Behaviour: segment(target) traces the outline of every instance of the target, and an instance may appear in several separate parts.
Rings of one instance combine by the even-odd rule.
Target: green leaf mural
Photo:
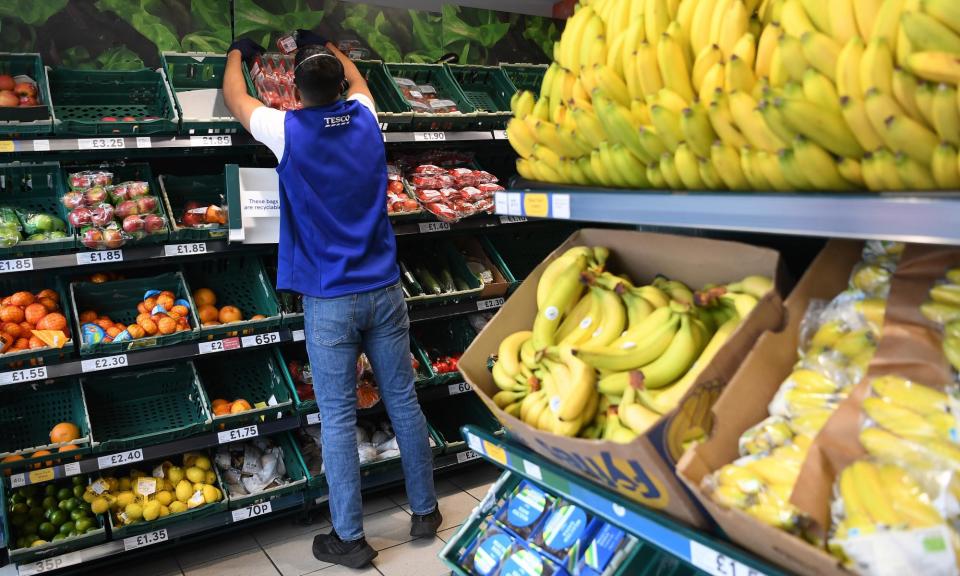
[[[161,16],[152,14],[149,10],[154,9],[161,13],[170,6],[160,0],[139,0],[139,2],[127,0],[97,0],[96,7],[103,11],[111,11],[121,18],[129,23],[139,32],[151,41],[160,51],[171,50],[175,51],[180,50],[180,43],[175,30]]]
[[[64,8],[67,4],[69,0],[4,0],[0,5],[0,17],[7,17],[17,19],[28,25],[40,25],[46,22],[50,17]]]
[[[273,44],[271,40],[283,34],[300,28],[311,29],[319,25],[323,20],[325,12],[323,9],[312,9],[305,0],[275,0],[271,3],[276,12],[270,11],[261,6],[254,0],[236,0],[234,4],[234,18],[235,36],[240,37],[250,37],[269,50]]]

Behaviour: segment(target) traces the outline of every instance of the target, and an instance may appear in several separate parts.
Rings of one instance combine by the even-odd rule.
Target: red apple
[[[0,90],[7,91],[11,91],[15,89],[16,83],[12,76],[8,74],[2,74],[0,77]]]
[[[145,222],[143,218],[138,215],[131,215],[123,218],[123,230],[131,234],[143,231]]]
[[[84,206],[85,202],[84,194],[80,192],[72,191],[65,194],[61,199],[63,205],[68,209],[72,210],[79,207]]]
[[[141,214],[147,214],[155,212],[157,210],[158,202],[156,197],[152,196],[144,196],[137,199],[138,212]]]
[[[25,97],[21,96],[19,100],[19,106],[36,106],[39,104],[36,98],[31,96],[27,96]]]
[[[35,84],[27,82],[21,82],[14,85],[13,92],[18,95],[21,99],[25,97],[31,97],[36,98],[37,94],[37,88]]]
[[[149,214],[143,217],[144,223],[144,230],[149,233],[153,233],[161,231],[166,228],[166,223],[163,217],[155,214]]]
[[[104,238],[102,230],[95,228],[87,228],[83,233],[81,241],[85,247],[93,249],[99,249],[101,246]]]
[[[114,210],[113,206],[107,203],[102,203],[91,210],[91,223],[98,226],[105,226],[113,221],[114,214]]]
[[[124,244],[125,240],[124,236],[120,230],[113,228],[103,230],[103,241],[108,249],[114,249],[122,247]]]
[[[84,207],[80,207],[75,209],[68,214],[68,220],[73,226],[78,228],[82,226],[90,224],[92,221],[92,213],[90,209]]]
[[[139,214],[137,202],[132,200],[126,200],[117,205],[115,213],[117,218],[124,219],[129,216]]]
[[[20,100],[18,96],[9,90],[2,90],[0,93],[0,107],[14,107],[19,106]]]
[[[104,188],[97,186],[89,189],[84,192],[84,201],[89,206],[95,206],[105,202],[107,202],[108,195]]]
[[[118,121],[116,117],[108,116],[106,116],[101,118],[102,123],[103,122],[116,122]]]
[[[136,120],[136,118],[132,116],[126,116],[122,118],[122,121],[127,122],[135,122]]]
[[[205,223],[204,218],[204,214],[196,211],[186,211],[181,219],[183,226],[190,227],[197,227],[201,226]]]
[[[200,202],[191,200],[185,203],[184,210],[185,212],[200,208],[204,206]]]

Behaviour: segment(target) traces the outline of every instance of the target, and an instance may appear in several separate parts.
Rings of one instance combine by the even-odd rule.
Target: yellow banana
[[[712,126],[719,137],[725,145],[738,149],[748,145],[748,140],[737,127],[729,106],[729,98],[721,92],[715,100],[710,105],[708,111]]]
[[[923,10],[928,14],[947,26],[955,32],[960,33],[960,6],[950,0],[925,0],[923,3]]]
[[[662,323],[653,330],[638,338],[633,337],[629,340],[619,339],[610,346],[605,348],[585,349],[574,350],[574,354],[583,361],[597,369],[616,372],[622,372],[639,368],[654,361],[667,350],[676,334],[680,320],[676,314],[672,314],[667,322]]]
[[[825,34],[815,31],[811,31],[804,34],[801,38],[802,49],[807,62],[814,68],[834,81],[836,80],[837,61],[842,47],[834,40]]]
[[[882,398],[872,397],[864,398],[862,406],[865,414],[880,426],[903,437],[913,440],[923,441],[927,439],[937,439],[938,435],[936,428],[921,415],[909,409],[896,404],[885,402]]]
[[[861,37],[854,37],[847,41],[838,56],[836,63],[836,82],[837,92],[840,97],[847,97],[861,100],[865,91],[861,86],[860,80],[861,76],[860,64],[865,48]]]
[[[929,166],[936,148],[939,144],[939,140],[935,134],[924,126],[905,115],[888,117],[885,121],[885,129],[882,135],[893,149],[901,151],[917,162],[925,166]]]
[[[701,87],[698,94],[701,102],[705,105],[712,103],[715,98],[724,91],[725,75],[725,65],[721,62],[716,62],[708,71],[702,82]]]
[[[873,151],[883,146],[884,142],[875,129],[867,113],[866,107],[862,100],[846,97],[841,100],[841,109],[842,115],[847,125],[860,143],[864,150]]]
[[[796,158],[795,152],[791,149],[783,149],[778,152],[778,161],[784,177],[793,189],[798,190],[808,190],[814,188],[807,173],[799,164]]]
[[[560,346],[560,359],[569,371],[569,380],[565,383],[558,382],[559,395],[551,398],[551,409],[561,421],[570,422],[577,420],[585,411],[593,396],[596,401],[596,381],[594,369],[572,354],[572,349],[568,346]]]
[[[669,152],[666,152],[661,155],[659,162],[660,172],[669,187],[672,189],[678,190],[683,189],[683,185],[675,166],[673,154]]]
[[[778,49],[775,57],[779,56],[783,66],[788,74],[790,80],[801,83],[803,75],[809,64],[806,59],[803,49],[803,45],[798,36],[793,36],[788,33],[781,36],[778,43]]]
[[[666,147],[668,151],[675,152],[680,143],[684,140],[682,130],[680,124],[680,116],[672,111],[663,106],[655,105],[650,108],[652,122],[661,141]]]
[[[498,361],[505,373],[511,377],[517,376],[520,372],[520,347],[533,336],[531,331],[519,331],[507,337],[502,340],[498,350]]]
[[[842,177],[850,184],[858,188],[865,188],[866,184],[863,177],[861,162],[848,158],[842,158],[837,161],[837,169]]]
[[[939,187],[946,190],[960,188],[960,170],[958,160],[957,149],[949,143],[943,143],[937,147],[932,160],[931,169],[934,179]]]
[[[885,94],[892,94],[893,56],[890,46],[890,42],[881,38],[873,38],[866,46],[860,61],[860,84],[865,96],[868,89],[875,88]]]
[[[907,189],[918,190],[929,190],[936,189],[936,185],[933,176],[928,167],[921,164],[904,153],[898,153],[895,160],[897,166],[897,170],[900,177]],[[928,161],[933,161],[931,157]]]
[[[714,12],[719,0],[700,0],[697,4],[691,25],[690,40],[694,53],[699,54],[707,47],[711,45],[710,36],[710,29]]]
[[[687,143],[683,142],[677,148],[674,158],[677,172],[685,188],[689,190],[701,190],[706,186],[700,175],[698,159]]]
[[[786,99],[775,103],[782,111],[788,126],[831,152],[841,156],[856,158],[862,157],[864,151],[855,137],[845,123],[840,113],[834,111],[803,100],[791,99]]]
[[[885,40],[891,48],[895,47],[896,37],[905,1],[906,0],[884,0],[876,14],[876,15],[871,33],[870,40],[881,39]]]
[[[668,34],[662,34],[657,45],[657,62],[660,70],[663,85],[677,93],[686,100],[688,104],[695,101],[695,95],[690,80],[689,70],[684,56],[683,47],[677,39]]]
[[[892,83],[893,94],[897,101],[910,116],[915,120],[919,122],[925,122],[926,120],[917,103],[916,96],[919,87],[917,79],[914,75],[900,68],[895,68]]]
[[[732,55],[726,63],[725,68],[724,89],[728,92],[744,91],[748,93],[752,91],[756,82],[756,79],[750,66],[743,60],[736,55]]]
[[[751,189],[760,190],[768,189],[773,185],[766,177],[760,164],[756,158],[756,152],[748,146],[740,147],[741,169],[747,181],[749,182]]]
[[[649,389],[657,389],[666,386],[680,378],[690,367],[696,359],[699,350],[690,317],[684,313],[681,318],[680,328],[668,347],[657,359],[641,368],[644,388]]]
[[[914,51],[936,51],[956,54],[960,52],[960,36],[935,18],[920,11],[904,11],[900,19],[900,27],[907,36]]]
[[[666,0],[645,0],[644,15],[645,29],[646,39],[654,41],[660,37],[666,30],[671,20],[669,11]]]
[[[803,83],[803,93],[806,99],[818,105],[840,112],[841,107],[838,93],[833,83],[829,78],[813,69],[810,69],[805,73]]]
[[[960,110],[957,105],[957,88],[941,83],[937,89],[933,102],[933,124],[940,139],[954,145],[960,145]]]
[[[827,4],[829,23],[830,21],[830,34],[836,41],[842,44],[846,43],[852,38],[859,37],[860,33],[857,27],[853,0],[830,0]]]
[[[695,89],[699,92],[707,73],[714,65],[723,61],[723,53],[717,45],[707,45],[696,57],[692,71],[691,80]]]
[[[698,157],[699,170],[701,179],[707,189],[715,190],[726,189],[726,186],[709,158]]]
[[[599,324],[588,340],[581,345],[581,349],[595,349],[605,347],[620,336],[626,325],[626,311],[619,296],[611,291],[597,287],[591,287],[590,292],[592,297],[597,300],[600,311],[600,319]]]
[[[873,464],[865,460],[859,460],[851,464],[854,485],[859,498],[868,514],[875,524],[893,528],[902,526],[903,519],[892,507],[883,487],[878,468]]]
[[[856,23],[860,34],[863,38],[870,38],[872,33],[877,14],[884,0],[853,0],[854,11],[856,19]]]
[[[728,59],[733,55],[735,46],[738,40],[748,32],[749,14],[743,1],[741,0],[735,0],[723,16],[721,27],[716,43],[723,52],[724,56]]]
[[[756,53],[755,70],[757,78],[769,77],[771,73],[771,64],[774,51],[777,46],[782,30],[779,23],[771,23],[764,28],[759,40]]]
[[[797,161],[804,167],[813,186],[822,190],[845,190],[851,187],[841,176],[832,157],[821,147],[800,135],[792,142]]]
[[[725,144],[718,140],[712,144],[710,158],[714,167],[728,189],[733,190],[746,190],[749,185],[741,169],[739,155],[736,148]]]
[[[769,129],[757,107],[757,103],[749,93],[739,91],[728,94],[731,114],[740,130],[754,148],[771,152],[775,152],[786,145]]]
[[[635,389],[633,386],[628,386],[624,392],[623,399],[618,407],[618,416],[622,424],[638,435],[642,434],[657,424],[662,416],[639,404],[634,401]]]

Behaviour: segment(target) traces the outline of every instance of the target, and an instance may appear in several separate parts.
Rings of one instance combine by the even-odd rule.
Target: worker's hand
[[[328,43],[327,39],[309,30],[301,29],[296,30],[297,49],[308,46],[315,45],[324,46]]]
[[[238,38],[230,46],[228,50],[228,54],[234,50],[238,50],[241,54],[242,58],[245,63],[248,63],[265,52],[264,48],[248,38]]]

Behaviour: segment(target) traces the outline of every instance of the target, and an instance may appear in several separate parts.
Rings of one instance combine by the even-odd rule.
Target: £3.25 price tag
[[[38,574],[43,574],[81,563],[83,558],[79,553],[73,552],[24,564],[21,564],[18,568],[18,572],[19,576],[32,576]]]
[[[469,383],[463,382],[448,385],[448,394],[451,396],[466,393],[472,392],[472,388]]]
[[[76,257],[78,265],[85,265],[107,263],[115,263],[123,261],[123,254],[122,250],[116,249],[114,250],[108,250],[88,252],[80,252],[76,254]]]
[[[194,255],[198,255],[207,253],[207,243],[199,242],[197,243],[193,243],[166,245],[164,247],[164,255],[168,257]]]
[[[272,507],[270,502],[265,502],[263,503],[255,504],[232,512],[232,518],[233,522],[236,522],[268,514],[272,512]]]
[[[136,462],[143,461],[143,449],[135,449],[129,451],[112,454],[105,456],[98,457],[98,467],[100,470]]]
[[[481,300],[477,302],[477,309],[481,311],[497,309],[503,306],[504,302],[504,298],[499,297],[491,299]]]
[[[694,541],[690,541],[690,563],[713,576],[765,576],[764,574],[713,549]]]
[[[414,142],[429,142],[446,141],[446,134],[443,132],[414,132]]]
[[[161,529],[155,531],[140,535],[129,537],[124,539],[124,550],[127,551],[168,541],[168,534],[166,529]]]
[[[257,425],[250,425],[239,428],[218,432],[218,442],[221,444],[225,444],[239,441],[259,436],[259,430]]]
[[[127,354],[123,354],[106,357],[84,360],[81,363],[81,371],[84,373],[104,370],[108,370],[126,367],[128,364]]]
[[[40,366],[8,372],[0,373],[0,385],[34,381],[39,380],[47,379],[47,367]]]
[[[77,139],[79,150],[94,150],[117,149],[125,149],[125,140],[121,137],[106,137],[102,138]]]
[[[272,332],[270,333],[253,335],[251,336],[244,336],[241,341],[244,348],[274,344],[280,341],[280,337],[279,332]]]
[[[34,266],[32,258],[16,258],[18,259],[0,260],[0,273],[17,272],[33,270]]]

